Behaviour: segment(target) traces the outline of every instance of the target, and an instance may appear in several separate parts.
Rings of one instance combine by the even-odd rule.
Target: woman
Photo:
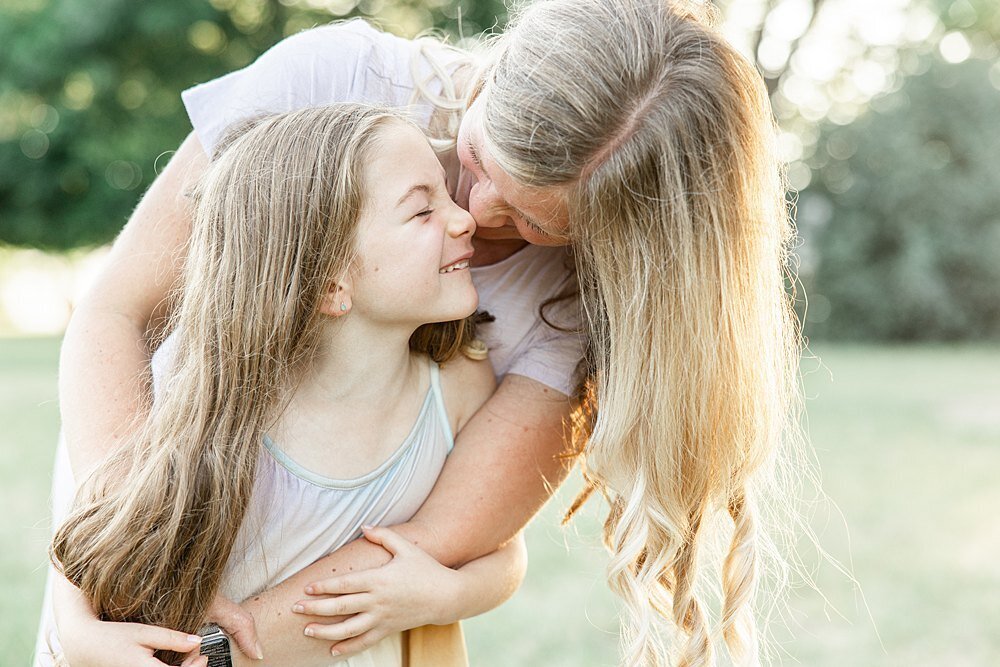
[[[573,340],[539,322],[526,326],[508,310],[530,299],[530,313],[566,287],[558,253],[534,246],[572,243],[588,346],[587,391],[598,407],[584,451],[589,477],[611,502],[605,537],[612,554],[609,583],[625,599],[624,656],[628,664],[662,664],[675,648],[681,665],[712,664],[712,632],[696,582],[717,580],[723,595],[721,630],[734,661],[754,665],[759,656],[752,611],[762,545],[761,510],[768,507],[764,491],[792,423],[798,338],[784,283],[784,265],[790,234],[768,100],[759,74],[710,25],[700,8],[659,0],[551,0],[528,6],[497,43],[475,77],[455,62],[461,58],[428,46],[422,50],[390,38],[309,31],[288,39],[248,69],[208,84],[206,98],[195,88],[185,99],[195,130],[148,193],[116,244],[110,267],[75,315],[64,346],[61,386],[66,434],[75,471],[84,470],[111,451],[142,403],[142,389],[132,380],[149,366],[142,341],[162,317],[188,232],[188,213],[181,194],[186,175],[202,170],[214,129],[267,105],[306,105],[329,90],[375,96],[394,105],[409,100],[413,88],[436,93],[431,133],[447,138],[466,96],[471,102],[457,129],[457,148],[440,156],[456,199],[477,218],[480,302],[497,319],[485,333],[492,350],[501,352],[499,389],[462,433],[436,488],[415,518],[398,529],[445,565],[458,565],[497,548],[523,526],[567,473],[562,425],[571,411]],[[282,664],[303,664],[327,650],[301,638],[303,619],[283,612],[334,568],[378,566],[387,555],[359,541],[318,562],[243,608],[253,614],[268,656],[289,656]],[[717,516],[729,514],[734,527],[720,576],[699,573],[698,551]],[[308,624],[315,637],[342,640],[343,632]],[[662,641],[661,621],[677,627],[676,640]],[[310,611],[332,612],[321,602]],[[355,651],[363,641],[339,646]]]

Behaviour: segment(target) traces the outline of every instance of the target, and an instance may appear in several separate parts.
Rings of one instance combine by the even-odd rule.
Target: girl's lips
[[[439,273],[443,274],[452,272],[453,271],[468,268],[470,259],[474,255],[474,251],[470,250],[447,264],[443,266],[439,269]]]

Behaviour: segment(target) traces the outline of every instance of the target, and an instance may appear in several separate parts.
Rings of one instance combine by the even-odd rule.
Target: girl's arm
[[[523,580],[527,564],[527,553],[521,534],[498,550],[454,570],[441,565],[423,551],[389,528],[364,528],[365,538],[370,542],[384,546],[392,555],[392,560],[380,568],[349,573],[327,579],[311,588],[314,597],[301,600],[292,609],[299,613],[329,616],[350,616],[339,623],[321,626],[327,639],[342,640],[332,646],[332,655],[344,655],[367,649],[387,635],[422,625],[445,625],[489,611],[509,599]],[[305,630],[307,634],[320,628],[310,624]]]

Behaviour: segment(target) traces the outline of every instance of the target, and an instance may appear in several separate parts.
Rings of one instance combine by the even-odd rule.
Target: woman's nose
[[[469,211],[475,219],[475,223],[480,227],[502,227],[508,223],[509,216],[503,213],[503,201],[500,197],[491,183],[480,181],[472,187],[469,197]]]

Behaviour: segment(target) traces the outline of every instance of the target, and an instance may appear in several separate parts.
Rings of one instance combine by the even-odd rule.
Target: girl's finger
[[[342,641],[362,634],[374,628],[374,619],[370,614],[362,613],[351,617],[343,622],[326,625],[313,623],[306,626],[305,632],[307,636],[334,641]]]
[[[238,605],[227,600],[219,598],[213,604],[208,618],[219,625],[234,642],[242,653],[252,659],[259,660],[263,659],[262,649],[257,637],[254,619],[251,614]]]
[[[371,591],[371,585],[367,576],[362,571],[329,578],[314,582],[305,587],[305,594],[310,595],[344,595]]]
[[[181,667],[208,667],[208,660],[207,656],[195,655],[194,654],[189,656],[181,663]]]
[[[384,548],[394,556],[413,548],[413,544],[393,530],[387,527],[381,527],[363,526],[362,529],[365,539]]]
[[[138,624],[130,624],[135,632],[136,641],[140,644],[152,649],[167,650],[185,654],[195,649],[199,649],[201,644],[201,637],[155,626]]]
[[[344,641],[335,643],[331,648],[331,653],[336,656],[343,657],[349,654],[358,653],[372,647],[384,637],[375,630],[371,630],[355,637]]]
[[[300,601],[293,606],[292,611],[296,613],[323,616],[347,616],[371,610],[374,600],[372,596],[367,594],[351,594],[325,598]]]

